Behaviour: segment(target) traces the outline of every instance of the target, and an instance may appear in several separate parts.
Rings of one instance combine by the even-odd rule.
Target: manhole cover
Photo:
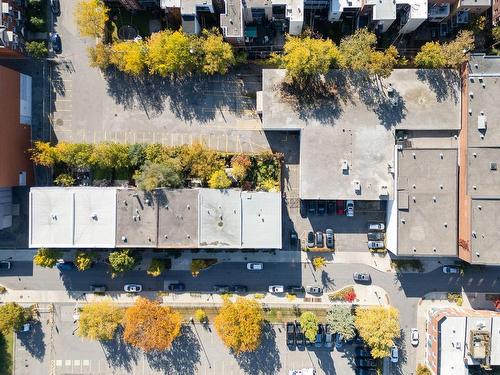
[[[64,122],[63,119],[60,118],[55,121],[56,126],[63,126]]]
[[[135,27],[130,25],[124,25],[119,28],[118,33],[118,37],[122,40],[133,40],[136,36],[137,38],[138,33]]]

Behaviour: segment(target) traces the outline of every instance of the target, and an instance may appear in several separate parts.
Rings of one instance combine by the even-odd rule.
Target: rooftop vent
[[[473,238],[477,238],[477,234],[476,231],[472,231],[472,236]]]
[[[486,130],[487,128],[487,118],[485,114],[484,116],[484,112],[481,112],[480,116],[479,114],[478,117],[478,130]]]
[[[438,251],[437,250],[434,246],[433,251],[434,252]]]
[[[475,185],[474,185],[471,187],[475,190],[477,190],[477,186]]]
[[[360,182],[356,180],[357,181],[352,182],[354,183],[354,188],[355,192],[359,194],[361,191],[361,186]]]
[[[97,212],[96,214],[95,212],[91,214],[91,218],[96,221],[97,221],[98,217],[97,216]]]
[[[475,157],[477,157],[477,153],[475,151],[473,154],[473,157],[477,158]]]
[[[473,98],[474,94],[472,91],[470,92],[469,93],[470,98]]]
[[[483,206],[479,205],[476,207],[480,210],[483,208],[481,207]]]
[[[444,158],[444,154],[442,153],[440,153],[440,158],[443,159]]]
[[[344,160],[342,163],[342,173],[344,174],[348,174],[349,172],[349,166],[347,160]]]
[[[51,215],[51,219],[53,220],[57,220],[57,214],[53,213]]]
[[[495,171],[497,170],[497,163],[495,162],[490,162],[490,170]]]
[[[127,242],[127,238],[124,236],[122,236],[121,239],[123,242]]]

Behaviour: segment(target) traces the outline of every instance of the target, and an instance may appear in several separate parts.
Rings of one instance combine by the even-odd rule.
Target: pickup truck
[[[0,261],[0,270],[9,270],[11,267],[11,262],[7,261]]]

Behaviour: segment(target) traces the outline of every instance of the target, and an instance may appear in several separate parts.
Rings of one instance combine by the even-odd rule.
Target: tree
[[[48,53],[48,50],[44,41],[33,41],[31,42],[26,43],[26,50],[31,57],[40,59],[46,57]]]
[[[417,67],[434,69],[435,68],[443,68],[446,64],[446,58],[443,52],[441,45],[437,42],[427,42],[422,46],[420,50],[415,57],[414,62]]]
[[[180,313],[167,306],[163,306],[157,301],[153,301],[143,298],[138,298],[133,306],[129,307],[126,311],[123,321],[124,331],[123,335],[124,341],[145,351],[151,351],[155,350],[160,351],[170,348],[174,339],[180,334],[182,319]]]
[[[325,265],[326,267],[326,259],[323,257],[314,257],[312,261],[313,267],[317,270],[323,268]]]
[[[375,307],[362,308],[360,307],[356,309],[355,325],[361,337],[368,345],[371,349],[372,358],[383,358],[389,356],[391,347],[394,345],[394,339],[399,338],[400,336],[399,311],[393,307],[389,307],[373,306]]]
[[[123,318],[123,309],[118,306],[110,300],[103,300],[105,301],[93,302],[83,305],[78,322],[78,327],[77,334],[78,336],[94,340],[104,341],[113,339],[116,331]]]
[[[11,302],[0,305],[0,332],[8,333],[13,330],[19,330],[28,320],[30,316],[29,310],[21,306],[14,302]]]
[[[124,168],[129,166],[129,153],[128,146],[124,144],[116,143],[105,142],[94,145],[90,159],[90,163],[98,167],[103,168]]]
[[[203,30],[202,36],[199,40],[199,46],[201,49],[203,55],[201,68],[203,73],[212,75],[216,73],[222,74],[226,74],[231,66],[236,65],[236,60],[231,45],[223,40],[223,37],[218,30],[215,28],[211,30]]]
[[[174,188],[182,186],[182,181],[179,173],[173,165],[152,163],[147,161],[134,175],[137,187],[142,190],[149,191],[161,187],[167,187]]]
[[[108,258],[110,266],[112,270],[112,275],[115,276],[131,270],[134,268],[136,260],[130,253],[130,249],[124,249],[122,250],[117,250],[110,253]]]
[[[313,312],[308,311],[301,314],[299,319],[301,327],[307,340],[310,342],[314,342],[318,331],[318,320],[316,316]]]
[[[309,35],[306,34],[299,37],[287,35],[282,56],[273,56],[274,61],[281,67],[287,70],[287,76],[296,84],[303,88],[313,80],[318,79],[320,75],[326,74],[331,67],[337,65],[339,58],[339,53],[337,48],[333,42],[329,39],[317,39],[313,38]]]
[[[231,160],[232,174],[240,183],[245,179],[252,164],[252,162],[248,156],[244,154],[238,154],[233,156]]]
[[[54,148],[55,153],[58,161],[68,165],[69,167],[76,168],[88,168],[92,165],[91,161],[93,150],[93,145],[84,143],[77,143],[59,142]]]
[[[39,266],[44,267],[51,268],[55,266],[57,262],[57,260],[61,258],[62,255],[61,252],[54,249],[43,248],[39,248],[37,252],[34,257],[34,263]]]
[[[469,52],[474,49],[474,36],[471,30],[461,30],[453,41],[446,43],[442,46],[444,55],[446,59],[448,67],[455,68],[459,68],[463,63],[468,61],[469,57]]]
[[[89,252],[81,251],[77,253],[75,262],[76,266],[79,271],[84,271],[91,268],[93,262],[96,256],[96,254],[92,252]]]
[[[42,18],[34,16],[31,16],[29,20],[30,24],[36,29],[40,31],[42,30],[45,24],[45,22]]]
[[[105,25],[108,20],[108,14],[109,10],[101,0],[83,0],[78,2],[75,9],[75,16],[78,29],[81,36],[94,37],[101,37],[103,34],[105,29]]]
[[[194,318],[198,321],[202,323],[206,323],[208,320],[206,312],[202,309],[197,309],[194,314]]]
[[[142,41],[123,41],[114,43],[111,48],[110,63],[116,66],[121,71],[129,75],[137,76],[141,74],[145,67],[145,58],[146,50],[145,43]]]
[[[198,178],[205,182],[209,180],[209,179],[215,171],[223,169],[225,167],[225,163],[221,160],[220,155],[215,151],[207,148],[199,142],[190,146],[181,146],[179,150],[182,168],[185,170],[189,178]]]
[[[57,156],[54,149],[49,142],[35,141],[34,147],[29,150],[31,156],[31,160],[36,164],[42,166],[48,167],[52,167],[57,161]]]
[[[72,186],[75,184],[75,178],[69,174],[61,173],[63,174],[58,175],[54,180],[54,184],[58,186],[63,186],[67,187]]]
[[[495,43],[496,43],[500,42],[500,25],[498,25],[492,28],[492,36]]]
[[[87,53],[91,67],[98,68],[102,70],[106,69],[110,66],[111,62],[111,47],[108,45],[101,42],[98,42],[95,47],[87,47]]]
[[[162,259],[152,259],[149,267],[147,271],[147,274],[153,277],[157,277],[160,276],[165,269],[165,261]]]
[[[219,170],[214,172],[210,178],[209,183],[209,187],[213,189],[226,189],[230,187],[231,185],[231,181],[224,170]]]
[[[376,76],[386,78],[390,76],[394,67],[398,62],[399,55],[396,47],[391,45],[384,51],[372,51],[369,69],[369,73]]]
[[[334,305],[327,314],[327,323],[330,324],[332,331],[335,333],[341,334],[344,338],[344,340],[349,340],[355,337],[355,320],[350,307],[342,306],[338,305]]]
[[[195,44],[194,38],[185,34],[182,30],[176,31],[166,30],[152,34],[147,43],[146,66],[147,64],[150,74],[158,74],[163,77],[174,75],[184,75],[193,72],[198,68],[199,64],[198,58],[194,52]]]
[[[430,370],[424,365],[420,364],[418,364],[416,371],[416,375],[432,375]]]
[[[235,303],[225,298],[223,305],[214,321],[216,331],[221,338],[225,345],[237,354],[254,351],[259,347],[261,340],[262,328],[264,317],[261,305],[256,300],[238,297]]]

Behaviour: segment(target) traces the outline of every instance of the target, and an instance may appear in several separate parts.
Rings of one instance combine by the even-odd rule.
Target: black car
[[[376,375],[377,373],[378,372],[374,369],[370,368],[357,368],[355,374],[358,375]]]
[[[307,213],[310,215],[315,215],[317,212],[317,206],[315,201],[309,200],[307,202]]]
[[[292,322],[288,322],[286,325],[286,335],[287,345],[290,346],[291,346],[295,345],[295,324]]]
[[[56,263],[56,267],[57,267],[59,271],[73,271],[77,269],[75,264],[73,262],[69,261],[62,261],[64,262],[60,262]]]
[[[7,270],[9,270],[11,267],[11,262],[7,261],[0,261],[0,269]]]
[[[296,345],[299,346],[304,346],[304,334],[302,331],[301,326],[299,322],[296,322],[295,325],[295,337]]]
[[[58,33],[52,33],[51,37],[50,35],[50,40],[52,47],[53,51],[57,54],[60,54],[62,51],[62,44],[61,39]]]
[[[326,208],[327,215],[334,215],[336,211],[336,202],[334,201],[328,201],[327,204],[327,210]]]
[[[376,368],[376,361],[372,359],[362,358],[355,358],[355,363],[357,367],[370,368]]]
[[[297,244],[298,237],[296,231],[292,229],[290,232],[290,247],[292,248],[296,248]]]
[[[217,293],[229,293],[231,290],[230,286],[226,285],[216,285],[213,287],[213,291]]]
[[[169,291],[184,291],[185,289],[185,284],[181,283],[173,283],[168,286]]]
[[[312,248],[315,246],[315,237],[314,232],[310,231],[309,231],[307,235],[307,247]]]
[[[104,285],[90,285],[90,291],[94,293],[104,293],[106,290],[106,286]]]
[[[326,211],[327,206],[325,201],[318,201],[318,215],[323,215],[327,212]]]
[[[322,324],[318,324],[318,329],[315,342],[315,347],[319,348],[323,345],[324,337],[324,328]]]
[[[316,231],[316,238],[315,245],[320,248],[324,247],[324,238],[323,233],[318,231],[317,233]]]
[[[236,293],[247,293],[248,291],[248,287],[244,285],[234,285],[233,287],[233,291]]]
[[[371,355],[370,350],[365,347],[362,347],[360,346],[355,348],[355,355],[356,357],[365,358],[371,358]]]
[[[52,8],[52,13],[57,16],[60,15],[60,1],[58,0],[50,0],[51,10]]]
[[[368,241],[383,241],[385,237],[385,236],[384,232],[368,232],[367,235]]]
[[[287,286],[287,292],[290,294],[298,294],[303,293],[305,292],[305,288],[301,286]]]

